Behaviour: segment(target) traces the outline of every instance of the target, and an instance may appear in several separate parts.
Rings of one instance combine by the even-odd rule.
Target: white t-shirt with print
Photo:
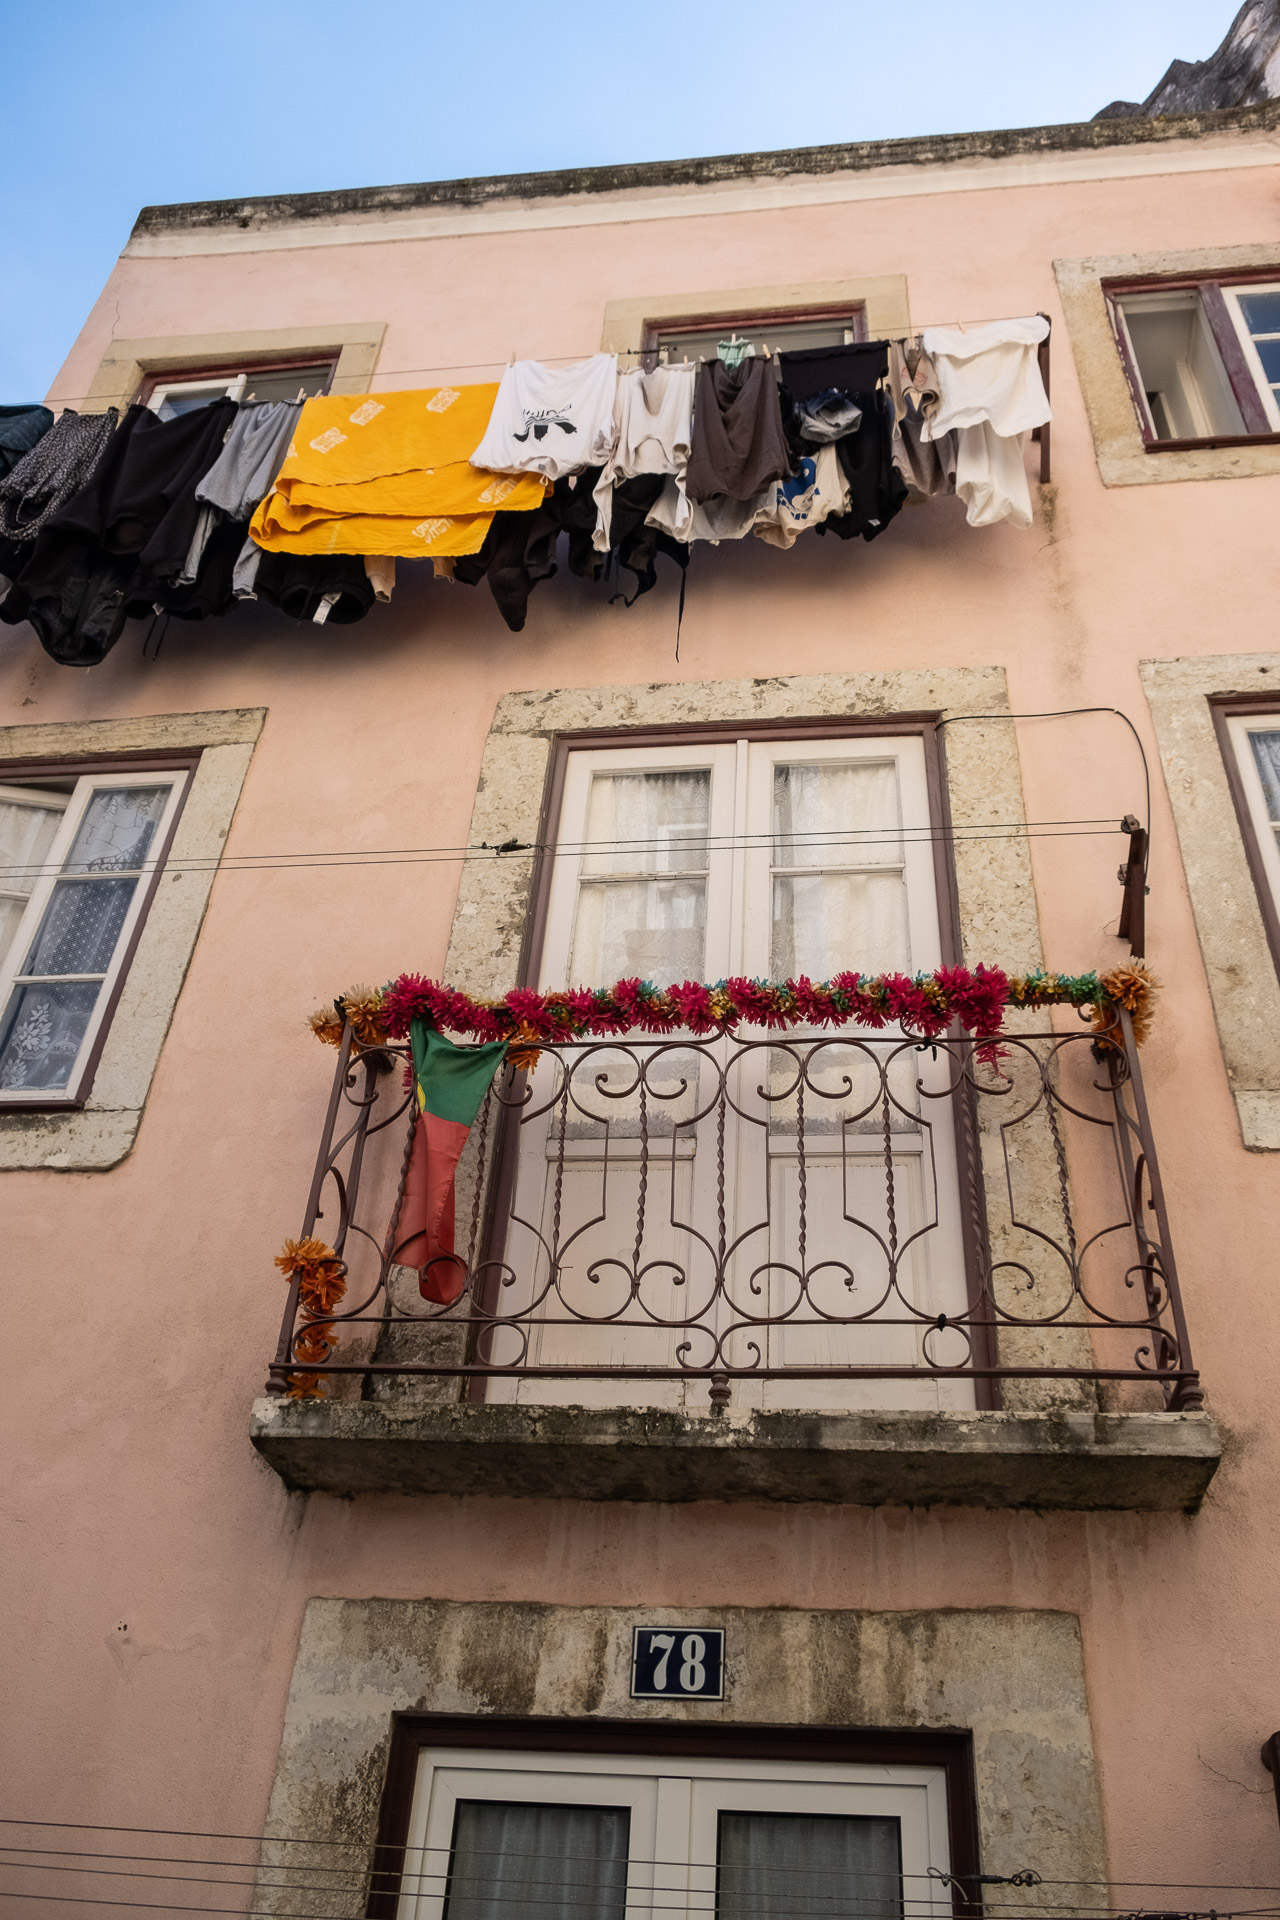
[[[485,435],[471,456],[471,464],[484,469],[514,473],[537,472],[553,480],[609,460],[614,444],[614,406],[618,368],[614,355],[602,353],[567,368],[552,368],[534,360],[518,361],[504,371]]]

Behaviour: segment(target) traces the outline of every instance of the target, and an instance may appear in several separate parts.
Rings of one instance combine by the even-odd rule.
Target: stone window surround
[[[1280,279],[1280,247],[1275,242],[1255,245],[1055,260],[1053,265],[1092,435],[1101,479],[1106,486],[1157,484],[1172,481],[1238,478],[1280,473],[1280,444],[1273,438],[1265,444],[1147,451],[1107,305],[1104,283],[1152,278],[1228,278],[1234,273],[1274,268]]]
[[[71,1111],[0,1109],[0,1170],[104,1171],[118,1164],[134,1145],[154,1072],[203,920],[215,873],[267,710],[261,708],[109,720],[0,727],[0,779],[6,762],[38,760],[74,764],[89,757],[167,754],[199,757],[160,880],[151,902],[101,1052],[91,1087],[82,1105]]]
[[[670,1726],[673,1756],[687,1728],[707,1733],[722,1727],[846,1729],[853,1733],[970,1730],[983,1872],[1012,1874],[1032,1859],[1049,1883],[1044,1904],[1089,1907],[1107,1872],[1079,1622],[1071,1613],[1003,1608],[890,1611],[705,1606],[577,1607],[528,1602],[312,1598],[306,1604],[268,1810],[256,1907],[268,1914],[293,1910],[275,1872],[290,1850],[272,1841],[301,1833],[342,1842],[369,1857],[377,1834],[396,1713],[519,1717],[530,1722],[592,1721]],[[708,1624],[726,1629],[726,1699],[715,1703],[633,1701],[629,1694],[631,1628],[658,1618],[675,1629]],[[334,1916],[364,1913],[362,1888]]]
[[[211,366],[264,364],[314,355],[338,356],[330,391],[338,395],[367,392],[386,329],[384,322],[349,323],[326,326],[176,335],[111,340],[92,379],[81,409],[85,413],[102,413],[112,406],[123,409],[135,400],[147,374],[194,372]]]
[[[470,832],[472,844],[498,844],[512,837],[535,845],[543,836],[547,779],[556,735],[661,728],[677,723],[717,727],[765,721],[872,720],[936,714],[946,721],[973,714],[974,721],[944,728],[947,786],[953,826],[960,828],[986,819],[1021,820],[1024,812],[1017,743],[1012,724],[998,716],[1009,713],[1005,673],[999,666],[763,678],[737,681],[657,683],[514,692],[499,699],[484,752]],[[1021,972],[1041,963],[1042,952],[1029,852],[1024,839],[958,841],[954,848],[961,957]],[[464,865],[446,963],[446,978],[475,995],[500,997],[516,982],[533,897],[534,855],[517,852],[492,861]]]
[[[1246,1149],[1280,1152],[1280,983],[1215,721],[1213,702],[1233,697],[1272,696],[1280,712],[1280,652],[1142,661],[1140,671],[1151,712],[1223,1055]]]
[[[655,295],[611,301],[606,304],[600,351],[636,355],[646,346],[646,330],[652,326],[691,321],[708,315],[761,313],[780,317],[788,311],[809,311],[816,308],[864,307],[869,339],[909,333],[910,325],[906,275],[884,275],[820,282],[715,289],[710,291]]]

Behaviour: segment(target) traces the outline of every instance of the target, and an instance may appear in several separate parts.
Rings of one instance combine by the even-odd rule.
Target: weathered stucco
[[[1205,1414],[1037,1412],[695,1412],[476,1404],[434,1405],[394,1392],[373,1402],[257,1400],[250,1429],[254,1444],[290,1487],[346,1494],[373,1492],[470,1494],[631,1501],[771,1500],[1080,1509],[1195,1510],[1222,1455],[1213,1421]]]
[[[1012,1610],[879,1612],[663,1608],[663,1624],[721,1626],[727,1631],[725,1701],[681,1705],[629,1699],[631,1627],[653,1620],[652,1609],[314,1598],[308,1602],[290,1689],[256,1894],[260,1911],[298,1913],[298,1895],[279,1892],[278,1863],[298,1857],[270,1844],[274,1836],[302,1835],[372,1846],[394,1712],[415,1711],[671,1722],[676,1756],[679,1723],[903,1729],[972,1728],[983,1871],[1008,1875],[1032,1862],[1051,1887],[1021,1893],[1025,1911],[1092,1908],[1107,1871],[1078,1620],[1068,1613]],[[357,1891],[308,1910],[348,1920],[364,1910]]]
[[[1235,693],[1274,693],[1280,709],[1280,653],[1270,652],[1142,661],[1141,673],[1159,744],[1159,751],[1224,1058],[1245,1145],[1256,1151],[1280,1150],[1280,987],[1211,712],[1210,696]]]

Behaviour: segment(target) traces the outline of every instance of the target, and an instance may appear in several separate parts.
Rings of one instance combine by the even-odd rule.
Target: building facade
[[[47,399],[55,410],[318,392],[357,396],[496,379],[509,360],[714,353],[726,332],[784,348],[1044,314],[1053,421],[1026,450],[1034,524],[972,527],[953,496],[909,504],[875,541],[704,542],[632,605],[560,565],[510,632],[489,594],[402,564],[393,597],[356,626],[292,621],[261,601],[200,625],[130,626],[100,666],[61,666],[19,625],[0,643],[0,787],[43,839],[9,865],[7,981],[14,996],[61,979],[63,1069],[0,1089],[6,1266],[23,1339],[8,1368],[10,1815],[185,1836],[256,1836],[226,1911],[463,1916],[539,1900],[551,1914],[1236,1911],[1277,1880],[1276,1803],[1258,1751],[1278,1722],[1271,1370],[1280,1140],[1280,673],[1268,556],[1280,491],[1280,245],[1275,228],[1278,109],[1269,104],[1195,116],[145,211]],[[400,1043],[329,1052],[306,1025],[313,1006],[409,971],[494,999],[515,988],[966,968],[1106,974],[1139,956],[1161,983],[1148,1037],[1104,1046],[1069,1005],[1012,1012],[1002,1061],[954,1027],[933,1048],[889,1031],[602,1041],[502,1071],[460,1163],[457,1244],[476,1276],[459,1305],[430,1301],[384,1250],[408,1154]],[[326,1393],[299,1398],[277,1254],[297,1234],[339,1251],[347,1285]],[[23,936],[59,887],[127,876],[97,949],[43,962]],[[76,854],[119,804],[147,829],[137,869]]]

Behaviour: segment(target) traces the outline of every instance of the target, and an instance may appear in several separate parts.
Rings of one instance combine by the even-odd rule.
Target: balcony
[[[344,1034],[303,1225],[345,1262],[346,1295],[319,1315],[304,1316],[295,1274],[264,1398],[254,1404],[252,1443],[290,1486],[341,1493],[388,1491],[675,1501],[704,1499],[940,1503],[1003,1507],[1194,1510],[1221,1455],[1192,1358],[1138,1058],[1126,1014],[1103,1049],[1088,1029],[1042,1026],[1006,1034],[995,1061],[967,1036],[920,1044],[900,1036],[625,1039],[544,1046],[531,1070],[503,1069],[471,1131],[458,1173],[456,1250],[461,1296],[447,1305],[423,1297],[417,1272],[397,1263],[397,1231],[416,1109],[407,1087],[405,1046],[361,1050]]]

